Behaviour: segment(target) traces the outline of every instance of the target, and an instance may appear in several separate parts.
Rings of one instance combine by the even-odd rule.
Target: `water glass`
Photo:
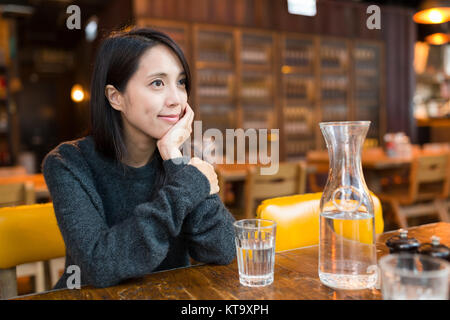
[[[240,282],[242,285],[254,287],[270,285],[273,281],[274,275],[275,246],[276,230],[276,222],[271,220],[259,219],[245,219],[234,222],[236,248]]]
[[[449,263],[442,259],[416,254],[399,253],[401,254],[392,254],[382,257],[379,262],[381,273],[381,288],[383,299],[388,300],[448,300],[449,274]]]

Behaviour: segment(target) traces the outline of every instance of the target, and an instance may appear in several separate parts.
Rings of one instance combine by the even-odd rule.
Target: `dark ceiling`
[[[14,14],[18,22],[18,31],[19,47],[24,47],[36,45],[69,49],[76,47],[77,43],[84,38],[84,32],[83,28],[86,22],[91,16],[99,13],[108,5],[113,1],[111,0],[0,0],[0,5],[11,4],[33,9],[33,13],[29,14]],[[81,14],[82,26],[81,30],[69,30],[66,26],[66,19],[70,15],[66,13],[66,9],[70,4],[75,4],[79,6],[81,10]],[[388,5],[403,6],[413,8],[417,8],[422,0],[349,0],[355,2]],[[350,1],[348,0],[335,0],[338,1]],[[178,0],[182,2],[187,0]]]
[[[369,3],[373,4],[386,5],[391,5],[407,7],[414,8],[418,8],[420,4],[424,0],[352,0],[355,2]]]
[[[32,10],[32,13],[19,12],[7,13],[2,14],[16,17],[19,43],[19,47],[31,46],[35,45],[70,49],[75,47],[80,40],[84,37],[84,32],[83,28],[87,21],[91,16],[99,13],[106,6],[112,1],[109,0],[7,0],[0,0],[0,5],[14,5],[18,9]],[[79,5],[81,13],[81,30],[76,29],[70,30],[66,27],[66,21],[70,14],[66,12],[67,8],[72,4]]]

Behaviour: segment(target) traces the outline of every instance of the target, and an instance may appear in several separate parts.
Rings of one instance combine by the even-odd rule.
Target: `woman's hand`
[[[192,124],[194,117],[194,113],[188,103],[187,105],[184,114],[176,124],[162,137],[157,141],[157,146],[163,160],[171,159],[173,158],[182,157],[181,151],[179,150],[182,144],[190,137],[192,130]]]
[[[219,192],[218,180],[217,175],[215,171],[213,166],[207,162],[200,159],[200,158],[195,157],[190,160],[189,165],[191,165],[195,167],[204,174],[207,178],[209,182],[211,187],[210,191],[210,195],[214,194]]]

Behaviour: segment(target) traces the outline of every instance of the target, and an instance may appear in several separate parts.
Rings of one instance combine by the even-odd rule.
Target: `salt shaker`
[[[391,254],[396,253],[417,253],[420,245],[419,241],[416,239],[408,236],[408,231],[403,229],[399,229],[399,235],[396,235],[390,238],[386,241],[386,245],[388,246]]]
[[[436,236],[432,236],[431,239],[431,243],[426,243],[421,245],[418,250],[419,253],[422,254],[437,258],[440,258],[446,260],[450,262],[450,249],[446,246],[442,244],[440,244],[440,238]]]

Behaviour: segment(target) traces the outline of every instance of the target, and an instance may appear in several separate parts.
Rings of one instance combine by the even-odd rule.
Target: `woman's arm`
[[[200,262],[222,264],[230,264],[235,257],[236,253],[234,235],[233,223],[235,220],[231,214],[225,207],[217,193],[209,196],[203,201],[198,206],[195,210],[187,215],[183,227],[182,232],[188,243],[189,253],[191,257]]]
[[[154,200],[137,206],[133,216],[112,227],[107,226],[102,204],[87,166],[71,166],[57,154],[46,156],[43,165],[44,176],[53,199],[56,218],[66,245],[66,249],[73,260],[80,268],[82,281],[98,287],[104,287],[114,285],[127,278],[140,276],[152,272],[166,257],[169,247],[169,236],[175,237],[180,233],[185,216],[203,201],[209,194],[210,188],[208,180],[199,170],[190,165],[176,166],[166,163],[166,168],[169,178],[166,184],[159,190]]]

